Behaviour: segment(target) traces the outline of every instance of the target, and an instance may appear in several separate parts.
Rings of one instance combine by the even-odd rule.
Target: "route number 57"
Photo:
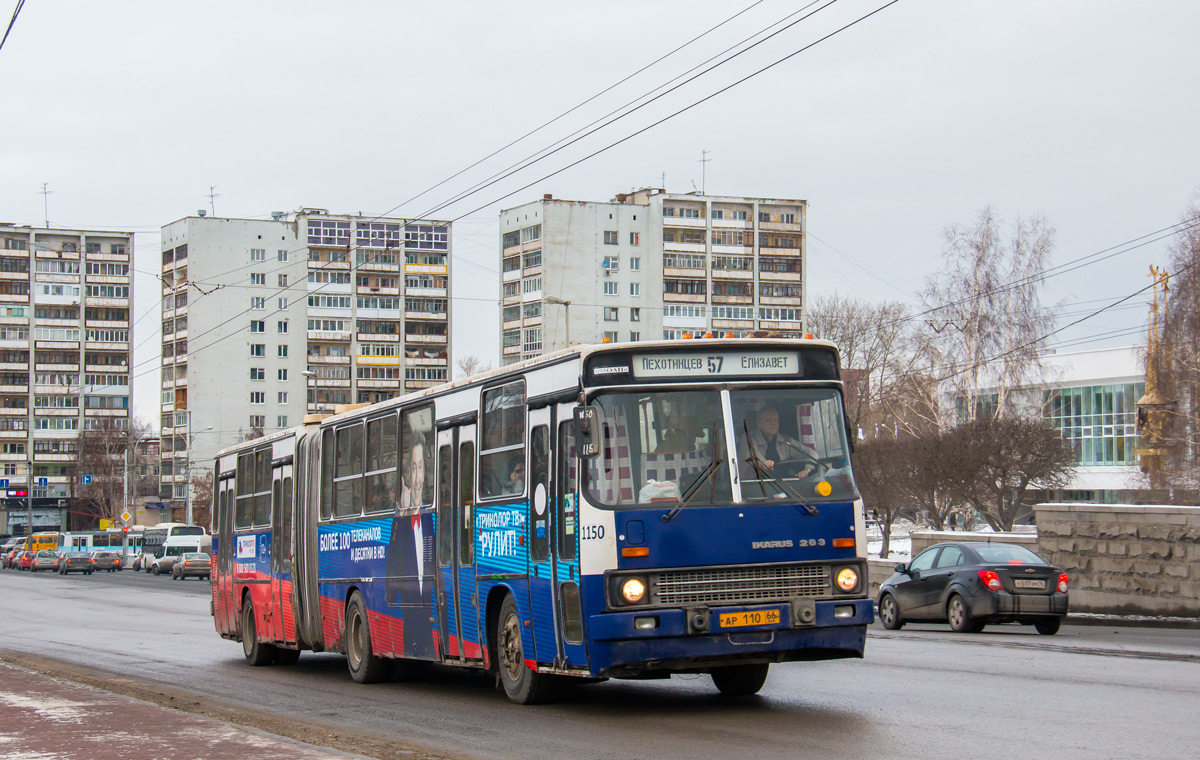
[[[723,356],[708,356],[707,361],[708,373],[713,374],[720,372],[723,364]]]

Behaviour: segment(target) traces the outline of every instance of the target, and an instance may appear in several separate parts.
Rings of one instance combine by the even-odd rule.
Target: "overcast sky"
[[[883,5],[887,0],[821,0],[806,11],[822,10],[736,59],[538,164],[450,206],[441,206],[459,193],[802,8],[806,2],[520,2],[205,2],[28,0],[0,57],[0,221],[43,224],[42,184],[47,182],[50,225],[114,228],[137,231],[135,353],[136,415],[157,420],[159,227],[208,205],[211,185],[220,216],[259,217],[299,207],[455,219],[454,352],[497,360],[497,211],[550,193],[565,198],[608,201],[615,193],[650,184],[680,193],[701,187],[700,151],[711,151],[706,186],[709,193],[808,199],[810,297],[831,291],[872,300],[909,300],[939,264],[943,229],[991,204],[1004,219],[1043,212],[1058,229],[1057,264],[1174,224],[1200,185],[1200,100],[1195,94],[1200,65],[1200,2],[902,1],[721,95],[551,179],[534,181],[752,73]],[[1148,284],[1147,266],[1167,262],[1166,242],[1158,242],[1048,281],[1047,302],[1066,302],[1064,323]],[[1135,342],[1146,311],[1137,304],[1103,314],[1062,334],[1066,350]],[[417,195],[748,7],[741,15],[525,141],[413,201]]]

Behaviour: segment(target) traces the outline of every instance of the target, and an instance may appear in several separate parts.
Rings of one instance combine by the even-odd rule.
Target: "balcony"
[[[447,341],[447,335],[443,334],[405,334],[405,343],[434,344],[445,344]]]
[[[346,364],[350,363],[350,356],[324,355],[318,355],[310,354],[306,357],[308,362],[318,364]]]
[[[356,386],[360,389],[399,389],[400,379],[359,379]]]
[[[759,276],[760,280],[778,281],[799,282],[802,276],[800,272],[772,271],[763,270],[759,272]]]
[[[399,334],[369,333],[356,333],[356,340],[359,342],[399,342]]]
[[[351,338],[351,334],[350,330],[340,331],[312,330],[307,330],[307,337],[309,341],[328,341],[349,342]]]

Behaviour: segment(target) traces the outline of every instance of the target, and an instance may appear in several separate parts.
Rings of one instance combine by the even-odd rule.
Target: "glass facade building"
[[[1085,466],[1137,465],[1137,458],[1134,452],[1139,446],[1136,424],[1136,402],[1144,393],[1145,383],[1125,383],[1119,384],[1057,388],[1045,391],[1043,397],[1046,420],[1075,447],[1077,464]]]

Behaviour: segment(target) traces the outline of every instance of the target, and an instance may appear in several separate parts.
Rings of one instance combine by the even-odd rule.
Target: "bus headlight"
[[[858,573],[852,568],[846,567],[837,572],[836,579],[836,583],[839,589],[844,592],[851,592],[857,587],[859,578]]]
[[[644,600],[646,591],[646,586],[643,580],[634,576],[623,581],[620,587],[621,594],[623,598],[627,603],[634,604]]]

